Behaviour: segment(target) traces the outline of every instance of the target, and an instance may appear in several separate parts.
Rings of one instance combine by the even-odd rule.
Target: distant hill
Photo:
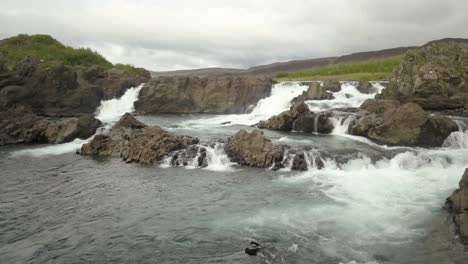
[[[409,50],[417,48],[417,46],[412,46],[408,47],[401,47],[386,49],[375,51],[360,52],[336,57],[318,58],[314,59],[294,60],[286,62],[278,62],[270,64],[255,66],[248,69],[213,68],[207,68],[190,70],[155,72],[151,73],[153,77],[165,75],[176,75],[199,76],[220,76],[246,74],[259,75],[274,75],[280,72],[290,72],[315,69],[336,64],[350,63],[354,63],[372,60],[376,60],[390,58],[402,55]],[[453,41],[468,44],[468,39],[458,38],[446,38],[444,39],[436,40],[426,43],[425,46],[435,42]]]
[[[142,68],[137,68],[131,65],[125,64],[113,64],[100,54],[99,53],[88,48],[75,48],[64,45],[49,35],[40,34],[32,35],[21,34],[16,36],[11,37],[0,40],[0,63],[3,62],[8,68],[12,68],[16,63],[27,57],[34,57],[46,61],[60,61],[66,65],[77,66],[82,66],[86,67],[91,66],[99,66],[106,69],[115,68],[125,71],[131,74],[139,74],[146,73],[146,70]]]

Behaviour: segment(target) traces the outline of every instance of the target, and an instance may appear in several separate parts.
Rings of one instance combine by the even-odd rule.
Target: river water
[[[464,131],[468,120],[457,118],[461,131],[453,133],[442,148],[431,149],[391,147],[377,145],[364,138],[346,135],[347,117],[336,116],[334,134],[328,135],[264,131],[273,142],[305,147],[310,160],[308,172],[294,172],[287,168],[278,171],[240,167],[230,162],[219,143],[208,149],[208,167],[203,169],[194,167],[169,167],[167,160],[153,165],[128,164],[116,159],[94,159],[73,154],[87,139],[58,145],[0,147],[0,263],[350,263],[468,263],[467,251],[458,243],[446,212],[442,209],[445,199],[453,192],[468,162],[468,134]],[[196,136],[205,141],[224,139],[242,128],[250,130],[254,124],[288,108],[290,100],[308,88],[300,83],[281,83],[274,86],[271,96],[260,101],[250,114],[236,115],[174,115],[140,116],[140,120],[150,125],[158,125],[174,133]],[[129,89],[122,98],[103,102],[96,115],[109,128],[124,112],[133,111],[133,102],[137,100],[140,87]],[[338,107],[357,107],[366,99],[375,96],[358,93],[353,83],[343,83],[341,91],[331,100],[308,102],[311,109],[317,111]],[[255,257],[245,255],[244,249],[253,239],[265,248]],[[326,166],[319,171],[313,161],[319,157]],[[375,83],[376,93],[383,87]]]

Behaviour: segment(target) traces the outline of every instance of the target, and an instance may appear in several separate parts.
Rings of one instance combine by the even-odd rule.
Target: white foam
[[[330,109],[334,108],[353,107],[359,107],[365,100],[369,99],[374,98],[376,94],[381,92],[384,87],[380,83],[376,82],[371,82],[373,88],[373,93],[369,94],[364,94],[359,92],[356,87],[359,84],[356,82],[342,82],[340,91],[332,93],[335,99],[325,100],[314,100],[306,101],[311,111],[321,111]]]
[[[83,140],[77,138],[71,142],[60,144],[54,145],[50,145],[45,147],[31,148],[16,151],[12,152],[12,157],[29,156],[36,157],[54,155],[59,155],[76,151],[84,144],[88,142],[92,138]]]

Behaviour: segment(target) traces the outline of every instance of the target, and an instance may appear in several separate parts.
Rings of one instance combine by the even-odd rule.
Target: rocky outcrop
[[[191,165],[196,167],[203,168],[208,166],[207,151],[206,147],[198,145],[191,145],[185,149],[175,152],[172,156],[170,160],[170,165],[175,167],[178,166],[186,166]]]
[[[208,77],[193,77],[171,76],[169,77],[159,77],[151,80],[144,85],[139,95],[139,100],[135,103],[136,109],[139,113],[155,114],[160,113],[211,113],[215,114],[236,113],[245,113],[251,106],[256,104],[260,99],[269,96],[273,82],[271,78],[256,76]]]
[[[391,145],[413,146],[434,147],[441,146],[447,137],[453,132],[458,130],[457,124],[447,117],[436,115],[431,115],[423,110],[419,105],[412,103],[403,104],[400,107],[399,102],[392,100],[384,100],[368,99],[360,108],[364,111],[359,112],[349,126],[349,133],[355,135],[363,136],[379,143]]]
[[[199,142],[197,138],[175,135],[168,132],[159,127],[149,127],[138,121],[134,117],[127,113],[120,120],[111,130],[108,135],[98,135],[94,137],[92,141],[82,146],[79,153],[83,155],[99,156],[121,158],[127,162],[136,162],[148,164],[160,160],[172,152],[177,150],[184,149]]]
[[[460,237],[461,241],[465,244],[468,244],[468,169],[466,169],[459,183],[459,188],[447,199],[446,203],[446,207],[451,214],[454,223],[456,228],[456,231]]]
[[[359,81],[357,84],[356,89],[361,93],[365,94],[369,94],[376,93],[377,91],[372,84],[368,81]]]
[[[327,80],[323,82],[323,88],[327,91],[332,92],[332,93],[341,91],[341,83],[339,81],[333,80]]]
[[[329,92],[317,82],[311,82],[307,91],[305,91],[300,95],[294,98],[293,98],[292,102],[294,103],[298,103],[303,102],[309,100],[329,100],[334,98],[332,93]]]
[[[148,80],[149,73],[136,76],[130,75],[124,72],[115,69],[111,70],[105,70],[99,67],[90,67],[88,68],[69,66],[59,62],[44,62],[30,58],[26,58],[15,66],[12,71],[0,75],[0,110],[5,110],[13,108],[23,108],[31,111],[38,115],[45,116],[76,116],[80,114],[93,114],[99,105],[101,100],[122,95],[127,88],[138,85]]]
[[[47,118],[38,116],[30,112],[16,110],[18,111],[6,111],[0,112],[0,141],[0,145],[37,143],[62,143],[70,141],[76,138],[86,139],[93,135],[98,127],[101,125],[101,122],[90,115],[83,115],[79,117],[59,118]]]
[[[285,131],[289,131],[293,130],[295,131],[309,133],[314,132],[326,134],[331,132],[333,129],[333,125],[328,118],[331,116],[331,112],[326,112],[314,113],[309,110],[308,106],[304,103],[298,103],[291,106],[290,109],[265,121],[260,121],[258,125],[259,128],[263,128],[275,130]]]
[[[394,69],[387,88],[382,91],[382,99],[388,99],[397,100],[403,103],[413,102],[419,105],[426,110],[434,110],[439,111],[443,110],[468,109],[468,74],[466,69],[468,58],[468,51],[463,45],[454,43],[435,43],[428,46],[415,50],[409,51],[404,57],[399,65]]]
[[[272,166],[274,162],[282,162],[283,149],[279,146],[275,146],[270,140],[266,138],[261,130],[256,129],[249,133],[246,130],[242,129],[228,139],[224,149],[227,154],[233,162],[236,162],[241,165],[262,168],[267,168]]]

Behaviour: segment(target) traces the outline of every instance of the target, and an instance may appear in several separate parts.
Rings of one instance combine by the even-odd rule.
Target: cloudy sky
[[[271,62],[339,55],[360,51],[374,50],[399,46],[420,45],[430,40],[447,37],[468,37],[468,1],[464,0],[267,0],[68,0],[28,0],[0,0],[0,38],[23,33],[33,34],[40,33],[50,34],[66,44],[74,47],[85,46],[95,49],[113,62],[129,63],[153,70],[169,70],[219,66],[224,67],[247,67]]]

